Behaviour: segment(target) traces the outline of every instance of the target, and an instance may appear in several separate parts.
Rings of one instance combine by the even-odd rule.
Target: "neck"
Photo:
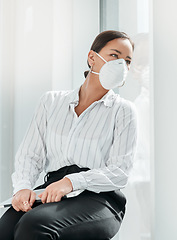
[[[79,98],[81,103],[84,104],[89,104],[95,101],[97,101],[101,99],[109,90],[104,89],[100,83],[99,78],[99,76],[94,74],[90,72],[89,72],[87,76],[85,81],[81,87],[79,94]]]

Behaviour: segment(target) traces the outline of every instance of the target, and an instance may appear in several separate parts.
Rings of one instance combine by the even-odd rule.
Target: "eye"
[[[116,58],[118,58],[118,55],[116,54],[110,54],[110,56],[112,56]]]
[[[130,65],[131,63],[131,61],[130,60],[126,60],[127,65]]]

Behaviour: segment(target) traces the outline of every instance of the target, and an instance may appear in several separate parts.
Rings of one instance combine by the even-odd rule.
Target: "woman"
[[[125,211],[126,200],[120,189],[125,187],[132,164],[135,150],[137,129],[135,109],[131,103],[114,93],[111,89],[124,84],[126,72],[130,67],[134,45],[128,36],[124,33],[116,31],[106,31],[99,34],[94,41],[88,54],[88,64],[90,71],[85,72],[85,82],[78,88],[72,91],[47,92],[42,98],[26,135],[16,155],[15,170],[12,176],[14,191],[12,206],[2,217],[0,223],[0,239],[8,240],[13,239],[23,240],[34,239],[85,239],[111,239],[119,230]],[[42,203],[35,203],[36,196],[32,189],[42,169],[46,171],[45,183],[37,188],[45,188],[40,196]],[[85,190],[79,195],[72,198],[61,198],[74,190]]]

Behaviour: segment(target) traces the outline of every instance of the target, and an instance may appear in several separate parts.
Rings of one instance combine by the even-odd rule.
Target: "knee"
[[[29,238],[34,239],[31,235],[36,230],[35,228],[37,227],[33,221],[35,221],[35,220],[31,214],[29,213],[31,212],[26,212],[28,213],[25,213],[23,217],[20,219],[15,228],[14,235],[14,240],[31,239]]]
[[[51,228],[48,226],[47,225],[47,219],[43,216],[42,216],[31,211],[29,211],[20,219],[16,226],[14,234],[14,240],[31,240],[31,239],[35,240],[39,240],[44,239],[42,240],[56,239],[60,239],[55,236],[54,237],[55,232],[53,232]]]

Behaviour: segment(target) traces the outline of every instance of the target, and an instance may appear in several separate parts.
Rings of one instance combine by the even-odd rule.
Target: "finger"
[[[31,194],[29,204],[30,202],[30,206],[32,206],[34,203],[36,199],[36,193],[32,191]]]
[[[61,201],[61,196],[59,195],[57,195],[55,199],[55,202],[57,202]]]
[[[26,211],[26,210],[23,205],[24,204],[22,204],[18,202],[16,205],[12,205],[15,210],[18,211]]]
[[[12,204],[17,205],[18,205],[20,201],[20,197],[17,195],[18,196],[15,195],[12,200]]]
[[[54,194],[53,194],[51,198],[51,202],[55,202],[56,196],[58,195]]]
[[[23,210],[23,212],[27,212],[33,209],[31,208],[30,203],[27,208],[26,206]]]
[[[18,213],[20,210],[16,205],[12,204],[12,206]]]
[[[16,204],[16,200],[15,195],[12,199],[12,206],[15,206]]]
[[[40,194],[37,196],[41,199],[42,198],[42,194]],[[42,203],[42,200],[41,201]]]
[[[48,194],[47,191],[44,191],[42,194],[41,200],[43,204],[44,202],[45,204],[47,197]]]
[[[23,189],[25,190],[21,190],[15,194],[12,200],[12,204],[14,207],[14,209],[18,210],[25,211],[25,212],[31,209],[31,208],[29,204],[30,194],[31,196],[31,191],[26,189],[27,190]],[[25,203],[25,204],[22,203],[26,202]]]
[[[47,203],[51,202],[52,198],[52,196],[50,192],[47,197],[46,203]]]
[[[25,196],[22,197],[21,204],[20,204],[22,211],[25,211],[26,212],[31,209],[30,202],[30,198],[31,192],[29,195]]]
[[[15,196],[12,200],[12,205],[15,210],[18,211],[22,210],[21,202],[19,197],[17,196]]]
[[[26,212],[32,209],[31,208],[29,201],[23,201],[21,204],[21,210],[25,212]]]

